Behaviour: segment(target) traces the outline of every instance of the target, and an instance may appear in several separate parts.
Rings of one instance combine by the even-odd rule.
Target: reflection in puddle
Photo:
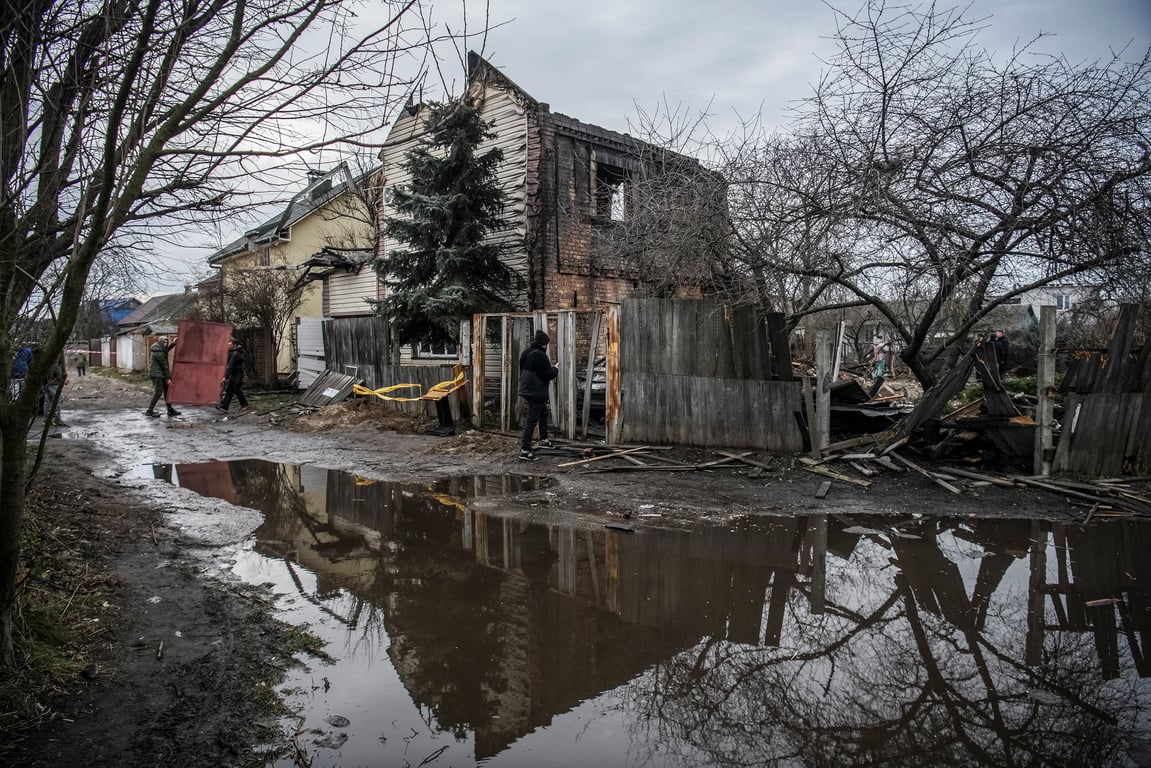
[[[317,732],[299,740],[314,765],[554,766],[1061,765],[1146,765],[1151,754],[1151,665],[1146,649],[1151,613],[1151,525],[1130,520],[1082,526],[1038,521],[911,517],[819,516],[766,519],[741,530],[641,531],[637,534],[537,523],[469,507],[471,497],[540,489],[542,481],[517,477],[465,478],[425,485],[372,482],[339,471],[248,461],[174,466],[164,479],[259,510],[265,514],[252,550],[241,553],[236,572],[252,582],[271,582],[284,595],[285,617],[323,636],[337,662],[290,675],[290,700]]]

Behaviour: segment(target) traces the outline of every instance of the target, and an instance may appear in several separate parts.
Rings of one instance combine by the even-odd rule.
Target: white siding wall
[[[340,272],[327,277],[329,293],[329,307],[328,316],[333,317],[360,316],[374,313],[372,307],[366,300],[379,298],[378,293],[379,278],[375,271],[366,264],[358,273],[354,274]]]

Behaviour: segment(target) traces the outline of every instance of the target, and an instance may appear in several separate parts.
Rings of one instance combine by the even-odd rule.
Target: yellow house
[[[202,303],[201,315],[207,319],[233,323],[249,349],[249,356],[261,382],[270,384],[294,376],[299,350],[297,331],[301,318],[323,318],[327,313],[327,280],[318,280],[314,269],[359,271],[372,251],[374,230],[361,185],[364,180],[353,177],[345,163],[330,170],[309,172],[308,183],[277,213],[210,256],[209,264],[219,272],[216,278],[201,285]]]

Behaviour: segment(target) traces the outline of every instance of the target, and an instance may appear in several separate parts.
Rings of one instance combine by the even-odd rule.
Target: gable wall
[[[528,197],[528,118],[524,103],[507,90],[491,86],[476,85],[473,94],[482,97],[482,114],[495,136],[481,144],[477,151],[482,152],[497,146],[505,155],[498,171],[498,182],[506,195],[503,217],[507,227],[489,234],[489,241],[505,244],[504,261],[528,283],[529,279],[528,253],[525,244],[528,230],[526,208]],[[381,153],[385,187],[410,184],[411,177],[404,166],[406,155],[421,138],[419,118],[405,115],[396,122]],[[378,251],[381,257],[401,245],[394,239],[383,237]],[[380,223],[381,232],[387,219],[395,214],[389,199],[381,206]],[[527,306],[527,288],[512,299],[516,306]]]

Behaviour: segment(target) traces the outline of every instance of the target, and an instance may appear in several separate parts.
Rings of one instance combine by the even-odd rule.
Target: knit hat
[[[532,342],[538,345],[546,346],[550,342],[550,338],[546,332],[541,329],[536,331]]]

